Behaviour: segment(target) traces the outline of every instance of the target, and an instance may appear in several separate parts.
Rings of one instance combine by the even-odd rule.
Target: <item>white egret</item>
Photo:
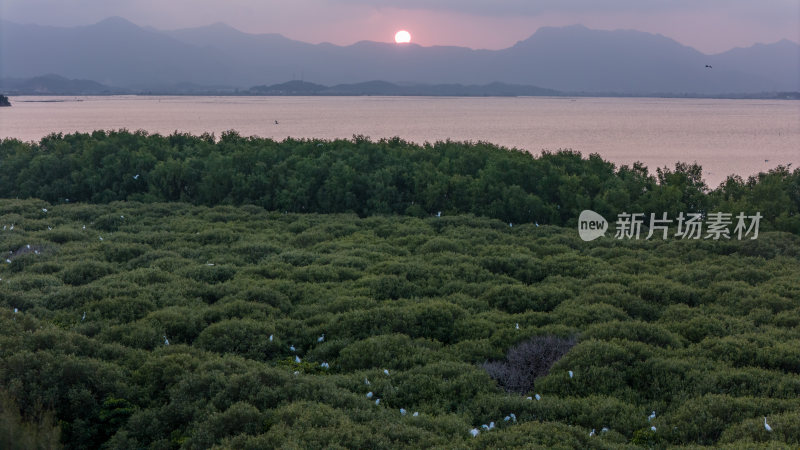
[[[513,223],[509,222],[509,227],[513,227]]]
[[[300,360],[299,356],[296,355],[295,358],[295,362],[297,363],[301,363],[301,358]]]
[[[418,412],[414,412],[412,416],[414,417],[418,417],[419,415],[419,413]]]
[[[28,249],[32,248],[31,247],[30,244],[27,244],[26,247]]]
[[[103,237],[101,236],[99,236],[99,240],[102,241],[103,241]]]
[[[656,417],[656,413],[657,412],[653,411],[652,412],[648,417],[648,421],[650,421]]]
[[[384,369],[383,372],[385,375],[389,376],[389,372],[388,369]]]
[[[402,416],[404,416],[408,413],[407,412],[405,409],[401,408],[400,407],[400,412]]]
[[[15,307],[14,310],[14,314],[17,314],[18,312],[18,308]]]
[[[591,437],[595,436],[596,432],[595,434],[595,429],[592,429],[589,435],[589,437]]]
[[[489,428],[490,427],[486,424],[484,424],[480,427],[483,429],[488,430]]]
[[[506,416],[504,419],[504,422],[507,422],[511,420],[511,417],[510,416]]]
[[[367,398],[371,399],[373,396],[373,391],[372,393],[371,391],[367,393],[366,396]]]
[[[275,336],[271,334],[269,337],[269,341],[272,342],[274,337]]]
[[[48,226],[48,230],[51,231],[52,230],[52,226]]]
[[[329,364],[326,362],[322,362],[320,366],[323,368],[328,369],[330,368]]]
[[[520,323],[516,323],[515,329],[518,330],[520,329],[519,324]]]
[[[570,378],[573,378],[574,375],[572,370],[568,371],[568,374]]]
[[[477,437],[480,433],[480,432],[477,428],[473,428],[470,432],[470,433],[473,437],[473,438]]]
[[[46,208],[42,208],[42,211],[43,213],[47,213],[48,211]]]
[[[319,337],[317,338],[317,342],[323,342],[325,338],[325,334],[324,333]]]
[[[535,396],[534,396],[537,401],[541,400],[541,396],[539,394],[535,394]]]
[[[134,175],[133,178],[134,180],[138,180],[138,179],[140,175],[138,174]]]
[[[290,345],[290,350],[293,352],[297,351],[296,350],[294,346],[292,345]]]
[[[509,415],[515,423],[517,422],[517,418],[515,414],[514,413],[510,413]]]
[[[437,217],[441,217],[441,211],[438,211],[437,213]]]
[[[655,426],[651,426],[651,431],[656,432],[656,428]]]
[[[296,376],[299,375],[299,371],[295,371],[292,373]]]
[[[169,342],[166,336],[164,334],[163,338],[164,336],[164,345],[167,346],[169,345]]]
[[[209,266],[215,266],[215,264],[213,263],[208,263],[207,261],[206,265]]]
[[[7,264],[11,264],[12,261],[11,260],[7,258],[6,261]]]
[[[86,228],[85,223],[83,226],[82,224],[82,229],[85,230]]]
[[[81,321],[84,321],[86,317],[86,313],[84,310],[83,315]]]
[[[605,433],[610,431],[609,428],[605,427],[604,426],[601,430],[601,432]]]
[[[15,223],[14,225],[13,223],[10,227],[10,230],[14,230]]]
[[[369,385],[371,384],[369,380],[365,377],[364,382],[365,385]]]
[[[767,420],[765,416],[764,418],[764,427],[767,432],[772,432],[772,428],[767,422]]]
[[[375,404],[377,407],[380,403],[380,400],[379,398],[375,400]]]
[[[490,430],[495,428],[495,422],[491,421],[493,422],[490,422],[489,427]]]
[[[532,397],[528,396],[530,397],[527,397],[527,400],[532,400]]]

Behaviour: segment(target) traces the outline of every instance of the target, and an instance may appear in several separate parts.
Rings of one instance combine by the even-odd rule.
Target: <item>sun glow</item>
[[[411,40],[411,35],[408,31],[404,30],[399,30],[395,35],[395,42],[399,44],[402,43],[409,43]]]

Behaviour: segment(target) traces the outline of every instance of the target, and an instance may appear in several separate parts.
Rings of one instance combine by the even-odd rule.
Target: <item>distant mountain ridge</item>
[[[800,91],[800,45],[786,40],[708,56],[664,36],[630,30],[598,31],[578,25],[560,28],[544,27],[525,40],[503,50],[476,50],[460,47],[405,45],[364,41],[347,46],[303,43],[277,34],[247,34],[221,23],[203,27],[166,31],[140,27],[121,18],[110,18],[90,26],[62,28],[1,22],[3,38],[0,42],[0,78],[28,78],[54,72],[67,78],[94,80],[106,86],[140,91],[161,90],[170,86],[213,86],[244,89],[254,86],[267,86],[293,79],[311,80],[326,86],[353,85],[380,80],[397,85],[484,86],[497,82],[508,85],[535,86],[556,91],[582,93],[611,93],[629,95],[670,93],[707,95],[788,91]]]
[[[131,93],[126,89],[107,86],[91,80],[78,80],[70,79],[54,74],[49,74],[36,77],[20,79],[0,79],[0,88],[3,92],[15,95],[19,94],[26,95],[34,94],[37,95],[101,95],[122,94]]]
[[[328,86],[295,80],[289,82],[266,86],[255,86],[249,89],[246,93],[256,95],[305,95],[338,96],[386,95],[397,96],[462,96],[467,97],[486,96],[555,96],[564,94],[558,91],[531,86],[513,85],[502,83],[492,83],[484,85],[441,84],[433,85],[416,84],[412,85],[402,85],[376,80],[359,83]]]

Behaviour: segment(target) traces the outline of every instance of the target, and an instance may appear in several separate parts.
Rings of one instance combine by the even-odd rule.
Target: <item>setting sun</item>
[[[411,35],[408,31],[404,30],[399,30],[395,35],[395,42],[398,43],[409,43],[411,40]]]

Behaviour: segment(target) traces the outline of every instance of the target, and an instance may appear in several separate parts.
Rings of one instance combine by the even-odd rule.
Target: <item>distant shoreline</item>
[[[49,97],[74,96],[83,97],[112,97],[119,96],[142,97],[158,97],[162,96],[179,97],[362,97],[435,98],[557,98],[567,99],[588,98],[647,98],[670,99],[706,99],[729,100],[800,100],[800,92],[751,94],[711,95],[644,94],[638,95],[628,95],[601,93],[590,93],[551,95],[444,95],[416,94],[284,94],[218,93],[214,92],[202,93],[162,92],[130,93],[67,93],[17,92],[7,94],[7,97]],[[84,101],[80,99],[72,100],[17,100],[16,103],[59,103],[77,101]]]
[[[125,95],[148,96],[229,96],[233,97],[248,96],[288,97],[297,96],[323,97],[346,96],[442,97],[555,97],[578,98],[592,97],[609,98],[678,98],[796,100],[800,99],[800,91],[777,91],[715,94],[662,92],[633,93],[629,92],[565,91],[534,86],[495,82],[479,85],[467,85],[450,83],[430,84],[399,84],[378,80],[329,86],[300,80],[294,80],[278,84],[253,86],[248,88],[239,88],[231,86],[207,86],[188,83],[181,83],[152,87],[126,88],[109,86],[90,80],[74,80],[55,75],[50,75],[24,79],[0,79],[0,93],[12,96],[104,96]]]

